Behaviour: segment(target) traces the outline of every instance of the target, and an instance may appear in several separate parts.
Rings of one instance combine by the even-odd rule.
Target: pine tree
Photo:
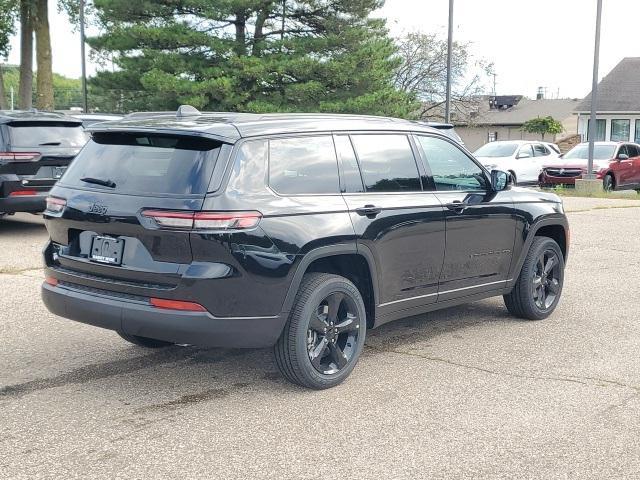
[[[113,107],[124,111],[137,110],[172,109],[184,102],[204,110],[225,111],[323,111],[408,116],[415,108],[412,96],[397,90],[393,85],[394,72],[398,65],[394,45],[387,35],[384,20],[371,18],[370,14],[382,4],[382,0],[138,0],[95,0],[95,10],[105,33],[88,41],[102,58],[112,58],[118,68],[98,73],[93,81],[94,92],[111,97]]]

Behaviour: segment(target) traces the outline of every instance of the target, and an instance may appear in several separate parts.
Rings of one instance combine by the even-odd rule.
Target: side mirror
[[[629,158],[630,157],[626,154],[622,153],[618,155],[617,160],[628,160]]]
[[[510,184],[510,175],[506,172],[498,170],[491,170],[491,184],[492,188],[495,192],[506,190]]]

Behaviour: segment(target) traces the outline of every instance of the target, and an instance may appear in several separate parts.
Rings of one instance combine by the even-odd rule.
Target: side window
[[[272,189],[281,194],[322,194],[339,193],[339,185],[338,168],[332,136],[312,136],[305,137],[278,139],[269,140],[269,184]]]
[[[529,158],[533,156],[533,152],[531,144],[528,144],[521,147],[518,152],[517,158]]]
[[[421,183],[417,166],[408,137],[402,134],[387,134],[383,135],[365,134],[361,135],[353,135],[351,138],[358,156],[363,179],[365,184],[366,191],[381,192],[408,192],[421,191]]]
[[[630,158],[637,157],[639,154],[637,147],[634,145],[629,144],[627,147],[628,154]]]
[[[621,145],[619,149],[616,158],[620,156],[622,154],[629,155],[626,145]]]
[[[417,136],[418,142],[424,152],[428,164],[429,164],[437,191],[458,190],[487,190],[488,182],[482,169],[476,164],[461,150],[452,144],[439,138],[426,136]]]
[[[350,193],[357,193],[364,192],[364,189],[357,160],[352,146],[351,141],[347,135],[335,135],[334,140],[338,159],[342,173],[343,183],[343,191]]]
[[[533,145],[534,155],[537,157],[544,156],[548,156],[550,153],[548,149],[544,145],[540,144],[535,144]]]

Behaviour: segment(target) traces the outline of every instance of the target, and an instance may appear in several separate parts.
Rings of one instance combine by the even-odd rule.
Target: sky
[[[473,43],[471,49],[474,55],[494,63],[498,94],[516,94],[534,97],[538,87],[546,87],[547,97],[581,98],[590,92],[591,86],[594,46],[596,0],[454,0],[454,40]],[[640,55],[640,45],[634,25],[640,17],[640,3],[636,0],[604,0],[600,58],[600,79],[624,57]],[[395,36],[414,31],[440,34],[445,39],[447,31],[448,0],[387,0],[385,6],[375,14],[387,18],[390,33]],[[58,13],[55,0],[50,0],[51,26],[54,71],[70,77],[80,77],[80,48],[79,35],[68,22],[64,14]],[[13,40],[9,63],[19,63],[19,41],[16,36]],[[89,61],[88,68],[89,76],[101,67]]]

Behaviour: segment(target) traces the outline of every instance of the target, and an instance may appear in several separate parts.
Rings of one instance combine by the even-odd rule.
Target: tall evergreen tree
[[[96,14],[105,33],[88,41],[102,58],[114,60],[117,69],[98,73],[93,81],[94,91],[113,95],[121,110],[171,109],[185,102],[205,110],[270,111],[329,111],[407,116],[416,108],[411,95],[398,91],[393,85],[394,72],[398,65],[394,45],[387,35],[384,20],[370,17],[371,12],[383,5],[381,0],[140,0],[95,0]]]

